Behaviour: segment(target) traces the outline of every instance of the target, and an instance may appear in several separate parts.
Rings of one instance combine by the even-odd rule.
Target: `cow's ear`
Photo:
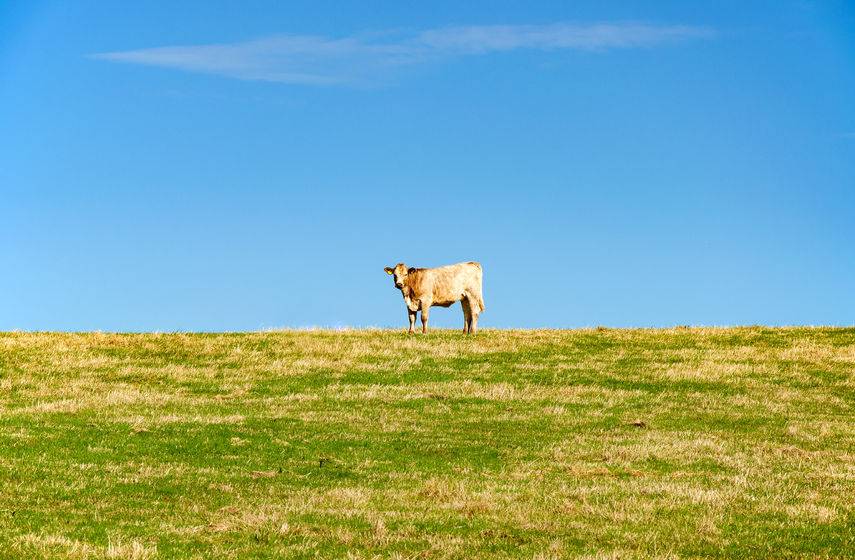
[[[411,274],[415,272],[416,270],[416,268],[412,267],[408,269],[408,274]]]
[[[392,275],[393,274],[393,270],[392,268],[387,266],[387,267],[384,268],[384,270],[388,275]]]

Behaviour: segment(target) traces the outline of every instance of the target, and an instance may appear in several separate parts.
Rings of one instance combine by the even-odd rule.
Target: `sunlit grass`
[[[449,558],[498,557],[854,557],[855,549],[855,328],[483,331],[473,338],[446,331],[411,337],[393,331],[281,332],[233,334],[0,333],[0,558],[172,558],[350,557]]]

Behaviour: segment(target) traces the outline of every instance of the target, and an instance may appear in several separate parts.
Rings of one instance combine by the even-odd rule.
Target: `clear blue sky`
[[[398,262],[427,267],[476,258],[485,266],[483,327],[855,324],[855,4],[847,1],[553,2],[326,3],[312,2],[2,2],[0,16],[0,330],[249,330],[290,326],[405,326],[406,308],[382,268]],[[431,314],[437,326],[460,326],[458,306]]]

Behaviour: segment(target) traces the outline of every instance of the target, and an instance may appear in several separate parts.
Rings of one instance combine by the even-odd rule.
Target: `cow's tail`
[[[477,302],[480,308],[480,309],[479,313],[484,311],[485,309],[485,303],[484,305],[483,295],[479,293],[477,296]]]
[[[477,311],[477,313],[483,312],[485,309],[485,305],[482,292],[482,268],[480,263],[474,261],[470,261],[469,264],[473,265],[478,269],[477,278],[477,292],[473,294],[474,298],[473,298],[480,308],[480,311]]]

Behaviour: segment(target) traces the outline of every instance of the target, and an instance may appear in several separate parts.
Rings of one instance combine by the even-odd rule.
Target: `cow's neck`
[[[415,299],[415,294],[413,289],[410,285],[408,281],[405,281],[404,285],[401,289],[403,297],[408,308],[412,311],[418,310],[419,302]]]

